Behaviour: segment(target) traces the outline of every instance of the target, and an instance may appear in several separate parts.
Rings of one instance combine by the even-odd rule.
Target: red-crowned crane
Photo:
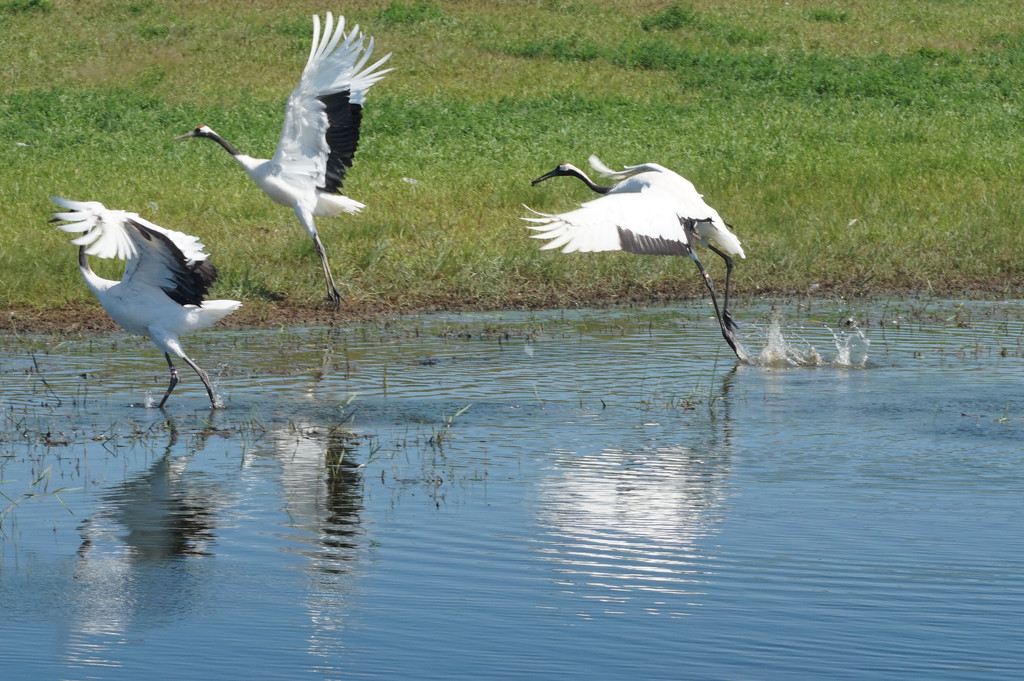
[[[174,139],[202,137],[216,141],[235,158],[250,178],[275,202],[293,209],[301,224],[312,239],[321,261],[329,301],[337,307],[341,299],[313,218],[359,212],[365,205],[339,193],[346,171],[352,165],[357,146],[363,106],[367,90],[392,69],[377,70],[390,57],[390,53],[367,67],[373,48],[373,38],[369,39],[364,51],[364,38],[357,25],[345,36],[343,16],[334,26],[332,14],[328,11],[322,40],[319,16],[313,15],[313,43],[306,65],[286,104],[282,130],[274,156],[270,159],[257,159],[241,153],[206,124]]]
[[[625,167],[624,171],[612,171],[593,155],[589,159],[593,169],[617,181],[611,186],[597,184],[580,169],[569,163],[560,164],[553,170],[533,180],[533,185],[554,177],[566,176],[578,178],[602,197],[582,204],[580,208],[562,214],[547,214],[534,211],[539,217],[523,219],[534,224],[529,227],[540,232],[532,237],[550,240],[541,249],[560,249],[565,253],[621,250],[643,255],[687,255],[696,264],[710,293],[724,337],[741,361],[746,357],[734,338],[736,325],[728,308],[729,288],[734,256],[745,257],[741,244],[715,209],[706,204],[691,182],[659,164],[651,163]],[[705,246],[723,258],[727,268],[725,295],[720,311],[711,279],[696,254],[696,245]]]
[[[170,370],[170,383],[158,407],[163,407],[179,379],[171,355],[184,360],[202,380],[214,408],[224,407],[212,388],[207,373],[185,354],[178,340],[179,336],[211,326],[241,306],[236,300],[203,300],[216,278],[216,270],[196,237],[158,226],[133,213],[108,209],[98,202],[80,202],[51,196],[54,203],[67,210],[55,213],[51,222],[64,222],[58,227],[65,232],[85,232],[70,242],[79,246],[79,266],[86,284],[113,320],[129,332],[150,337],[154,344],[163,351]],[[93,272],[88,261],[90,254],[102,258],[117,258],[127,261],[120,281],[104,279]]]

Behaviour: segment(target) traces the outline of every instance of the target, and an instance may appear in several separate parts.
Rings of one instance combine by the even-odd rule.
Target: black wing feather
[[[351,167],[358,144],[362,105],[350,103],[350,90],[342,91],[322,96],[318,99],[325,105],[329,126],[325,137],[330,150],[327,162],[325,184],[318,189],[325,192],[335,193],[340,190],[347,168]]]
[[[129,218],[128,221],[145,240],[160,242],[164,246],[166,255],[164,263],[174,285],[160,287],[172,300],[181,305],[201,305],[205,296],[217,277],[216,268],[208,259],[194,262],[190,265],[182,252],[169,237]]]
[[[621,247],[623,251],[643,255],[677,255],[681,256],[690,254],[690,246],[685,242],[637,234],[621,227],[617,227]]]

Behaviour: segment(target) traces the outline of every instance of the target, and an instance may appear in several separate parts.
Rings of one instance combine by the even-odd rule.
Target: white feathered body
[[[269,198],[279,204],[295,209],[308,233],[310,230],[299,211],[308,211],[310,215],[317,217],[332,217],[345,213],[354,214],[363,209],[365,204],[340,194],[321,191],[314,183],[314,174],[303,175],[291,170],[286,171],[272,159],[257,159],[240,153],[235,158],[253,182],[263,190]],[[314,225],[311,236],[316,233]]]
[[[182,336],[211,326],[239,308],[242,303],[234,300],[204,300],[200,305],[180,305],[164,294],[148,289],[141,289],[125,285],[121,282],[103,279],[95,275],[83,272],[86,283],[100,301],[103,307],[113,320],[126,330],[137,335],[148,336],[162,351],[183,357],[183,351],[177,339]]]

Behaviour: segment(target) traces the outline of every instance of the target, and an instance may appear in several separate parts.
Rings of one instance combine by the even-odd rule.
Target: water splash
[[[752,365],[766,367],[818,367],[823,366],[846,367],[862,367],[866,365],[870,343],[864,332],[854,324],[849,327],[849,331],[837,331],[824,327],[831,333],[836,351],[835,359],[828,361],[811,342],[803,340],[790,340],[785,337],[781,323],[778,318],[774,318],[766,331],[766,344],[759,354],[746,361]]]
[[[786,339],[783,334],[780,322],[776,317],[768,328],[766,334],[767,343],[753,363],[760,366],[771,367],[804,366],[822,366],[825,362],[813,345],[807,344],[802,347]]]
[[[836,366],[864,367],[867,362],[870,341],[862,330],[855,324],[851,324],[848,332],[840,333],[830,329],[837,352],[836,359],[831,363]]]

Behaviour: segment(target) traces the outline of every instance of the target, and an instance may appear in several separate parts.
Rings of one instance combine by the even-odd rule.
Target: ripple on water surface
[[[8,337],[0,360],[0,489],[9,500],[0,519],[0,605],[7,615],[0,661],[6,673],[37,678],[142,678],[158,667],[173,676],[295,678],[511,678],[1019,678],[1023,672],[1017,622],[1024,603],[1024,566],[1018,548],[1024,403],[1020,388],[1024,311],[1019,303],[902,300],[854,301],[736,301],[745,364],[733,359],[704,300],[676,308],[439,315],[357,326],[202,333],[189,338],[189,352],[207,369],[227,408],[211,412],[200,382],[185,373],[164,411],[143,406],[166,388],[166,365],[148,341],[120,335],[80,338]]]

